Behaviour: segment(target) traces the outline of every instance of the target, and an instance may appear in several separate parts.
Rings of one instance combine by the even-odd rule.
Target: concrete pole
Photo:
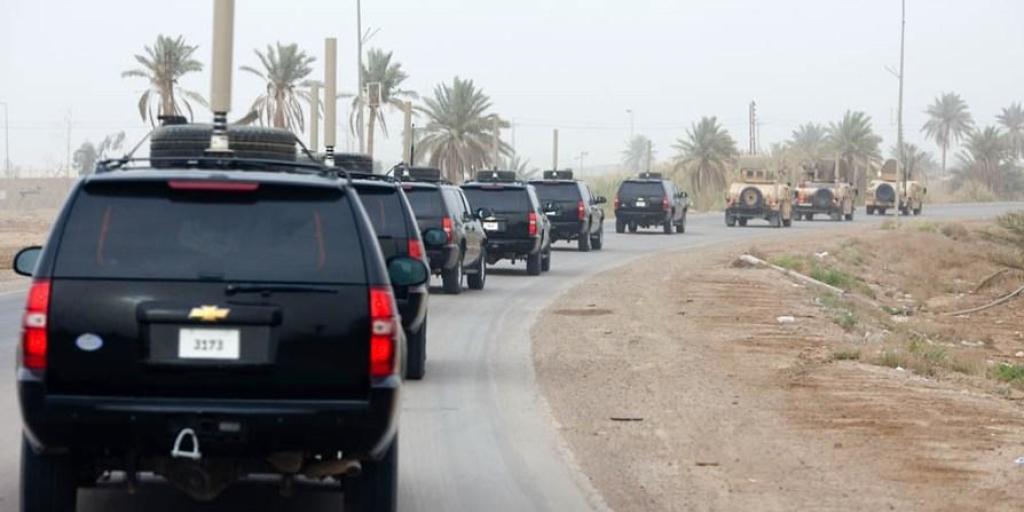
[[[230,151],[229,142],[227,134],[227,115],[230,111],[232,86],[233,54],[234,0],[214,0],[214,13],[211,76],[211,108],[213,112],[213,127],[209,151],[216,153],[222,153]]]
[[[403,103],[404,117],[403,142],[403,161],[409,165],[413,165],[412,158],[413,158],[412,151],[413,138],[412,127],[412,104],[409,100]]]
[[[500,121],[498,115],[492,115],[492,166],[495,171],[499,168],[500,144]]]
[[[357,89],[356,94],[358,99],[357,104],[358,113],[356,115],[358,119],[362,120],[363,107],[364,107],[363,83],[364,79],[363,72],[363,50],[362,48],[364,35],[362,30],[361,17],[361,0],[356,0],[357,12],[357,65],[358,69],[357,74]],[[358,127],[359,131],[357,135],[359,144],[359,153],[365,153],[365,143],[364,128],[361,123]]]
[[[553,161],[552,170],[558,170],[558,153],[559,137],[559,133],[558,129],[554,129],[553,134]]]
[[[337,38],[325,38],[325,102],[325,151],[326,155],[325,164],[334,166],[334,149],[336,142],[336,131],[337,119],[336,115],[337,105]]]
[[[310,151],[315,155],[317,154],[319,141],[319,85],[315,83],[311,84],[310,97],[311,102],[310,125]]]
[[[903,184],[902,191],[903,196],[907,197],[907,170],[905,166],[905,160],[903,134],[903,112],[904,78],[905,38],[906,17],[905,13],[906,0],[901,1],[901,27],[900,50],[899,87],[898,106],[897,129],[897,148],[899,163],[897,170],[902,173],[902,180]],[[898,219],[900,214],[899,195],[897,197],[896,214]]]

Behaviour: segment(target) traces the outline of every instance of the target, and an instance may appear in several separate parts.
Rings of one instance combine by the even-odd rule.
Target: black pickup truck
[[[603,226],[605,217],[603,208],[599,206],[607,201],[604,197],[594,195],[587,184],[573,178],[572,170],[557,170],[555,171],[544,171],[542,180],[534,180],[529,183],[534,186],[538,197],[552,226],[552,242],[564,240],[577,242],[579,251],[587,252],[592,249],[599,250],[603,248],[604,236]]]
[[[493,264],[506,258],[513,263],[519,260],[526,260],[527,274],[536,276],[551,268],[551,224],[542,209],[533,185],[518,180],[513,171],[482,171],[477,173],[476,180],[461,185],[476,216],[480,218],[487,235],[487,264]]]
[[[429,272],[422,260],[405,256],[383,257],[370,221],[350,180],[340,171],[319,164],[294,162],[295,150],[282,142],[295,139],[289,132],[231,126],[234,153],[173,159],[166,143],[177,134],[210,134],[208,125],[157,129],[152,139],[161,156],[143,160],[108,161],[77,183],[59,214],[45,247],[25,248],[15,257],[14,270],[31,278],[15,375],[24,428],[20,506],[26,511],[74,511],[77,488],[115,483],[132,490],[140,472],[155,472],[196,500],[211,500],[236,479],[267,474],[288,489],[300,476],[331,482],[345,495],[346,510],[395,510],[398,480],[399,369],[406,351],[392,287],[424,284]],[[277,159],[248,157],[246,147],[284,147]]]

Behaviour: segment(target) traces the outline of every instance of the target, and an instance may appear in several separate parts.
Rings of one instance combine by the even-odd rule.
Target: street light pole
[[[5,101],[0,103],[4,108],[4,120],[5,142],[5,176],[9,178],[11,175],[11,170],[9,154],[9,132],[8,109],[8,105]]]
[[[578,156],[579,164],[579,170],[578,175],[581,180],[584,173],[584,158],[590,154],[586,151],[582,151]]]

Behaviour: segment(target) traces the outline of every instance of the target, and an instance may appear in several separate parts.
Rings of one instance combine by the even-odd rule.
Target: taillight
[[[578,201],[578,220],[583,221],[585,218],[585,205],[583,201]]]
[[[532,236],[537,236],[538,232],[537,220],[537,216],[536,212],[531,211],[528,215],[528,224],[529,236],[534,237]]]
[[[424,255],[424,249],[421,241],[417,239],[413,238],[408,240],[408,253],[409,257],[416,259],[423,259]]]
[[[452,219],[446,216],[442,220],[442,227],[445,232],[447,236],[447,240],[449,243],[452,242],[453,232],[453,226]]]
[[[662,207],[664,211],[669,211],[670,209],[670,203],[667,197],[664,197],[662,203]]]
[[[375,378],[384,378],[392,375],[395,371],[397,323],[395,316],[396,307],[390,287],[371,287],[369,296],[370,304],[371,333],[370,346],[370,377]]]
[[[252,192],[258,190],[260,184],[256,182],[236,182],[214,181],[173,180],[172,180],[167,185],[173,190],[196,191],[240,192]]]
[[[615,209],[616,209],[620,208],[621,204],[620,198],[617,194],[614,198],[613,204]]]
[[[33,283],[29,291],[26,307],[23,319],[22,362],[24,367],[33,370],[45,370],[47,363],[47,349],[48,345],[47,332],[47,319],[50,297],[50,281],[42,280]]]

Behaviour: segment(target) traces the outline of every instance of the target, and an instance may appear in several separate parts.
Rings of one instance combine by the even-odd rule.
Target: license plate
[[[638,207],[646,207],[647,203],[645,201],[639,200],[634,204]]]
[[[183,359],[237,360],[240,356],[240,331],[236,329],[210,329],[184,328],[179,331],[179,357]]]
[[[483,222],[483,228],[487,231],[498,231],[499,229],[499,222],[495,221],[487,221]]]

